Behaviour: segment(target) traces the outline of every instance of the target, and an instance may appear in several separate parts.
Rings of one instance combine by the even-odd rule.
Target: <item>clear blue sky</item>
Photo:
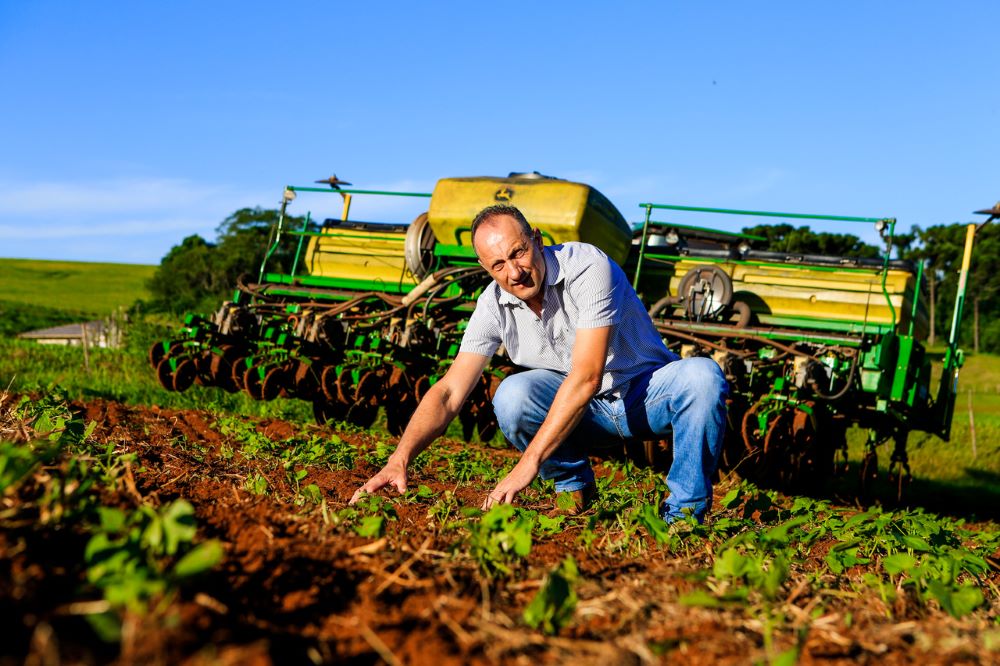
[[[240,206],[276,206],[284,184],[304,184],[334,173],[360,187],[430,191],[438,177],[533,171],[592,183],[633,220],[640,219],[639,201],[899,218],[902,227],[972,220],[971,211],[1000,200],[1000,53],[995,38],[1000,2],[969,2],[559,2],[451,3],[65,2],[0,0],[0,69],[5,91],[0,112],[0,256],[157,263],[172,245],[193,232],[212,240],[217,223]],[[409,221],[415,210],[374,201],[358,215],[385,221]],[[840,227],[874,241],[867,227]],[[724,220],[723,228],[738,228],[741,220]]]

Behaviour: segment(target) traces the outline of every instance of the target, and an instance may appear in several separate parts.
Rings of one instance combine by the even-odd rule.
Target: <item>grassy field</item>
[[[82,351],[78,348],[40,346],[30,342],[0,338],[0,386],[19,391],[39,389],[53,383],[64,387],[70,395],[85,399],[98,397],[127,403],[270,417],[302,422],[311,421],[311,406],[299,400],[254,401],[242,392],[228,394],[220,390],[195,386],[183,393],[167,392],[160,387],[146,361],[145,352],[151,342],[169,333],[165,330],[145,324],[134,327],[128,348],[119,350],[96,349],[91,352],[89,373],[84,370]],[[909,502],[939,512],[1000,520],[1000,395],[992,378],[1000,375],[1000,356],[981,355],[969,357],[960,377],[960,394],[949,442],[920,431],[909,434],[908,449],[914,482],[906,494]],[[878,447],[882,481],[876,484],[873,499],[889,505],[895,502],[896,488],[885,481],[891,454],[891,443]],[[865,450],[866,432],[856,428],[849,433],[849,465],[859,469]],[[856,475],[852,470],[832,491],[846,498],[856,495]],[[977,439],[975,457],[972,450],[969,398]],[[451,434],[456,437],[459,431],[456,424]]]
[[[102,316],[106,316],[120,307],[128,308],[138,299],[149,299],[145,284],[157,267],[144,265],[13,259],[0,259],[0,301]]]

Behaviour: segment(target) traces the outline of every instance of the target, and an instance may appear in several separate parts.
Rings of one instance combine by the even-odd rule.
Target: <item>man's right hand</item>
[[[406,492],[407,488],[407,474],[404,466],[390,461],[381,471],[376,474],[366,483],[356,491],[349,502],[349,505],[353,505],[360,500],[363,495],[373,493],[387,486],[392,486],[401,494]]]

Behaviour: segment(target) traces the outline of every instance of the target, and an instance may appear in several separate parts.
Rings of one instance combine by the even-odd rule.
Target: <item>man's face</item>
[[[519,223],[512,216],[502,215],[490,219],[477,229],[474,245],[480,263],[503,290],[526,302],[540,304],[542,300],[545,271],[545,264],[540,234],[537,230],[529,237],[525,236]]]

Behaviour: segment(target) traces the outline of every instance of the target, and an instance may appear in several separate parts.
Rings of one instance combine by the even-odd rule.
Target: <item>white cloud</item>
[[[119,179],[31,182],[8,179],[0,180],[0,256],[37,256],[40,251],[53,258],[101,260],[119,254],[123,248],[142,249],[141,255],[144,261],[156,261],[185,236],[196,232],[212,240],[216,226],[229,214],[242,207],[259,205],[280,199],[280,189],[270,194],[218,183],[205,183],[173,178],[117,178]],[[92,248],[95,244],[102,249],[96,254]]]
[[[207,229],[213,229],[214,225],[201,218],[177,218],[137,219],[133,218],[116,221],[93,224],[65,224],[34,226],[0,224],[0,239],[20,240],[73,238],[107,236],[147,236],[171,231],[184,232],[203,232]]]
[[[32,183],[0,182],[0,209],[5,217],[67,214],[86,215],[168,210],[216,203],[221,199],[229,199],[238,194],[233,188],[215,185],[204,185],[181,179],[115,179],[115,180],[67,182],[36,182]]]
[[[270,189],[254,189],[222,183],[205,183],[173,178],[120,178],[97,180],[26,182],[0,178],[0,256],[38,256],[41,251],[48,257],[84,260],[106,260],[122,256],[124,250],[141,261],[156,262],[184,237],[196,233],[213,241],[217,225],[234,211],[246,207],[273,208],[279,206],[283,182]],[[407,223],[428,207],[427,198],[356,195],[353,201],[350,218],[368,221]],[[290,214],[303,215],[309,210],[315,220],[341,216],[343,202],[337,194],[302,193],[289,208]],[[386,183],[367,183],[360,189],[411,192],[431,192],[435,183],[403,180]]]

